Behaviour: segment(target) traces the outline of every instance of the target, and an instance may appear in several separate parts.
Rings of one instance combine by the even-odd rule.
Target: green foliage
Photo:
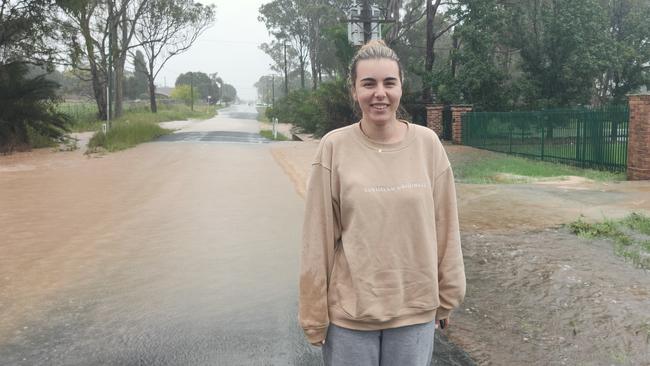
[[[226,103],[230,103],[234,102],[238,99],[237,95],[237,91],[234,86],[231,85],[227,83],[223,85],[222,92],[222,98],[221,96],[222,101]]]
[[[105,134],[101,132],[96,133],[91,139],[88,146],[90,151],[96,151],[97,147],[101,147],[108,151],[116,151],[126,149],[135,146],[140,143],[147,142],[166,134],[171,133],[171,130],[167,130],[154,123],[148,123],[137,122],[133,123],[118,123]]]
[[[458,94],[462,94],[462,101],[474,105],[475,110],[488,110],[493,111],[505,109],[509,101],[506,93],[507,69],[507,60],[503,60],[503,50],[500,44],[499,35],[503,33],[505,15],[502,8],[495,6],[496,0],[486,0],[482,1],[470,1],[468,5],[467,17],[453,36],[462,41],[462,47],[452,49],[452,57],[461,69],[451,78],[443,78],[439,91],[444,102],[458,102]]]
[[[156,114],[146,111],[136,111],[128,112],[118,119],[112,122],[113,125],[106,135],[100,131],[95,134],[89,143],[89,152],[94,152],[100,147],[108,151],[116,151],[132,147],[140,143],[150,141],[171,131],[162,128],[156,123],[170,121],[186,120],[190,118],[195,119],[201,119],[210,118],[215,115],[215,108],[204,104],[196,107],[194,111],[190,111],[188,107],[182,105],[162,106]]]
[[[221,79],[214,74],[209,75],[202,72],[188,72],[179,75],[176,80],[175,85],[177,88],[183,85],[188,86],[193,85],[195,91],[199,91],[200,95],[206,98],[210,95],[211,100],[218,101],[221,97],[221,90],[223,82]]]
[[[621,222],[627,227],[634,230],[646,235],[650,235],[650,217],[637,213],[633,213],[627,217]]]
[[[350,124],[356,120],[351,104],[348,90],[345,81],[341,79],[322,83],[316,91],[299,90],[291,92],[289,96],[276,102],[275,108],[268,108],[266,113],[269,118],[277,117],[280,122],[291,123],[306,133],[312,133],[317,136],[321,136],[334,129]]]
[[[573,233],[579,236],[590,239],[604,238],[609,239],[614,241],[614,250],[615,254],[625,258],[639,268],[650,269],[650,241],[647,240],[647,236],[650,235],[650,217],[637,213],[633,213],[621,220],[608,220],[598,223],[588,223],[582,217],[568,225],[569,230]]]
[[[20,63],[0,64],[0,152],[10,152],[16,149],[30,148],[30,130],[36,135],[55,140],[62,140],[67,127],[68,120],[67,116],[57,110],[55,103],[57,99],[56,92],[58,85],[54,82],[46,79],[43,74],[30,79],[25,77],[28,71],[27,65]]]
[[[186,105],[190,105],[193,99],[196,104],[201,98],[201,93],[196,89],[192,90],[192,87],[189,85],[182,84],[177,86],[172,90],[171,95],[172,99],[184,102]]]
[[[348,68],[356,51],[354,47],[348,40],[347,27],[344,23],[323,29],[323,38],[321,45],[322,49],[321,54],[323,68],[343,78],[348,77]]]
[[[594,92],[594,81],[605,68],[607,58],[606,51],[606,34],[607,20],[600,1],[596,0],[575,1],[569,0],[543,1],[535,0],[527,0],[519,3],[512,8],[510,31],[512,46],[520,50],[522,70],[524,74],[521,83],[525,104],[532,108],[564,107],[579,104],[589,104]]]
[[[147,94],[149,89],[147,74],[147,70],[144,58],[144,54],[139,50],[137,50],[133,60],[134,71],[132,76],[125,79],[124,93],[127,98],[132,99],[137,99],[141,98],[143,94]]]
[[[648,40],[650,33],[650,2],[643,0],[619,0],[607,2],[605,6],[610,25],[608,29],[609,35],[607,51],[608,57],[607,69],[597,81],[598,95],[601,103],[621,104],[627,101],[627,94],[637,91],[641,86],[650,84],[650,73],[647,66],[650,59],[650,44]]]

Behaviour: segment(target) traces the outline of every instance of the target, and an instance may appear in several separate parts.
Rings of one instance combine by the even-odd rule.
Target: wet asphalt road
[[[96,174],[111,172],[111,186],[119,186],[114,197],[96,205],[110,206],[111,212],[99,211],[91,222],[103,221],[103,226],[90,230],[57,226],[61,232],[31,243],[36,246],[51,242],[69,251],[53,250],[50,265],[43,264],[43,259],[24,263],[41,266],[34,278],[51,282],[48,295],[30,294],[23,299],[0,298],[0,306],[9,305],[13,319],[0,319],[0,365],[321,365],[318,350],[307,345],[297,323],[297,282],[300,227],[303,203],[295,193],[290,182],[268,153],[270,142],[258,136],[254,109],[235,105],[215,119],[195,124],[162,139],[107,158]],[[471,365],[467,356],[445,340],[437,339],[435,365]],[[81,177],[89,175],[87,164],[69,168],[78,170]],[[73,229],[79,232],[77,237],[63,241]],[[31,176],[17,176],[13,182],[27,181]],[[141,190],[143,184],[150,185],[148,193]],[[14,237],[24,237],[23,233],[15,232]],[[152,165],[142,166],[149,159]]]

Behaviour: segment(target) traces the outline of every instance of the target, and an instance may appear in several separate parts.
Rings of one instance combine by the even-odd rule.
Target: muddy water
[[[268,152],[268,145],[242,144],[156,142],[101,157],[86,158],[80,152],[60,153],[38,152],[0,159],[0,347],[0,365],[77,365],[100,364],[123,365],[236,365],[317,364],[317,355],[306,347],[295,319],[299,232],[303,202]],[[257,121],[229,119],[250,113],[236,109],[217,118],[184,126],[184,131],[257,131]]]

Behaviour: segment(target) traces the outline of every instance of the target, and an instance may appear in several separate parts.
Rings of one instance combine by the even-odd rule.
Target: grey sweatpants
[[[325,366],[430,366],[434,345],[435,321],[427,323],[376,331],[363,331],[346,329],[330,323],[325,343],[322,350]]]

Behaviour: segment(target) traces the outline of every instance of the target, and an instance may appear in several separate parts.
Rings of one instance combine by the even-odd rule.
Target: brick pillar
[[[452,117],[452,140],[454,144],[462,144],[462,118],[461,120],[462,115],[473,110],[471,105],[451,105]]]
[[[443,131],[443,105],[426,105],[427,117],[427,126],[431,129],[441,138]]]
[[[629,95],[629,111],[630,117],[629,126],[627,158],[627,176],[628,180],[650,180],[650,94],[641,94],[637,95]]]

